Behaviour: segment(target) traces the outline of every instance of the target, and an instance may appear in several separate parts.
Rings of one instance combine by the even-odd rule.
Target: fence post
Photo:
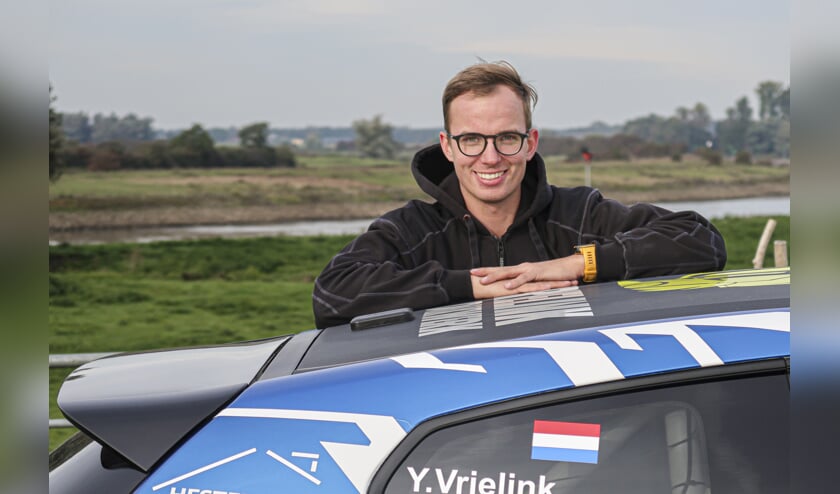
[[[788,266],[788,261],[787,242],[783,240],[775,240],[774,243],[774,253],[775,267],[779,268]]]
[[[49,419],[49,429],[62,428],[70,428],[75,427],[66,419]]]
[[[761,236],[753,262],[753,266],[755,269],[759,269],[763,267],[764,259],[766,252],[766,250],[773,232],[776,226],[777,221],[771,218],[769,219]]]

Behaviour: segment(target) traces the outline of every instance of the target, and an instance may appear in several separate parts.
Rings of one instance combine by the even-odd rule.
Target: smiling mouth
[[[484,180],[492,180],[496,179],[500,177],[504,174],[504,171],[500,171],[498,172],[490,173],[486,173],[476,172],[476,173],[479,177],[480,178]]]

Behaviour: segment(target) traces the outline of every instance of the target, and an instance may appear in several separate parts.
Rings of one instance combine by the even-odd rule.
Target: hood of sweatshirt
[[[421,189],[458,217],[470,214],[465,205],[453,164],[443,152],[440,144],[434,144],[419,151],[415,154],[411,164],[412,174]],[[522,198],[512,226],[516,226],[525,222],[548,205],[551,201],[551,188],[547,181],[544,161],[537,152],[532,159],[527,162],[525,175],[522,184]]]

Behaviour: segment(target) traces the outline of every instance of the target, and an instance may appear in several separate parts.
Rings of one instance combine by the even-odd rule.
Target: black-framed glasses
[[[516,154],[522,149],[524,141],[528,137],[528,133],[510,132],[505,132],[493,135],[486,135],[478,133],[465,133],[458,135],[454,135],[447,133],[447,136],[455,140],[461,153],[470,157],[475,157],[481,155],[486,148],[488,139],[492,139],[496,150],[500,154],[506,156],[511,156]]]

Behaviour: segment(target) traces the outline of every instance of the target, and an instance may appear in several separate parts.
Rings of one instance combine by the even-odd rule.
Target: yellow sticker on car
[[[634,280],[618,281],[619,286],[636,291],[651,292],[682,290],[690,290],[708,288],[750,287],[761,286],[790,285],[790,268],[771,268],[769,269],[758,269],[689,274],[676,278],[650,281],[642,280]]]

